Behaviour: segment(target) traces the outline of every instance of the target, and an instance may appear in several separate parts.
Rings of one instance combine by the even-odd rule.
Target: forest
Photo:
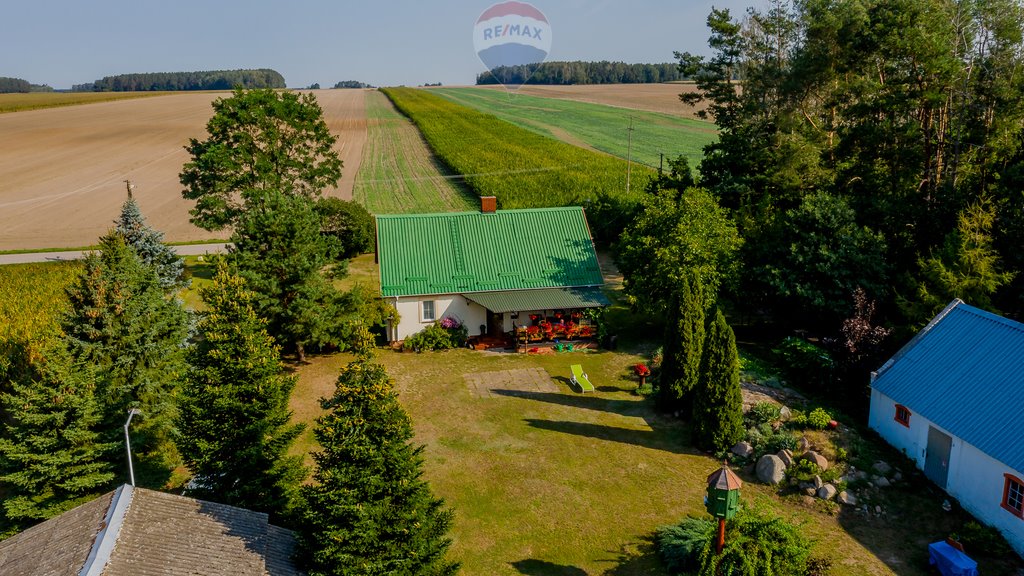
[[[536,65],[502,66],[477,75],[476,85],[505,84],[534,84],[557,85],[584,84],[638,83],[654,83],[674,81],[683,79],[676,63],[642,64],[629,64],[621,62],[553,61]]]
[[[243,69],[241,70],[228,70],[124,74],[104,77],[91,83],[74,85],[72,91],[78,92],[159,91],[221,90],[228,90],[237,87],[248,88],[286,88],[284,76],[273,69]]]
[[[50,92],[54,89],[47,85],[37,85],[20,78],[4,77],[0,77],[0,93],[18,93],[41,92]]]
[[[909,335],[957,296],[973,305],[1019,319],[1024,309],[1024,253],[1019,249],[1024,243],[1024,85],[1022,81],[1022,6],[1013,0],[942,2],[934,0],[810,0],[803,2],[772,1],[765,10],[751,10],[738,19],[725,10],[713,10],[708,17],[710,58],[677,52],[681,73],[696,80],[698,92],[680,96],[686,104],[707,104],[706,115],[720,125],[720,140],[706,147],[698,180],[730,214],[745,241],[740,251],[743,272],[730,288],[738,307],[747,317],[769,317],[788,326],[833,333],[853,309],[853,293],[862,288],[868,301],[877,302],[878,321]]]

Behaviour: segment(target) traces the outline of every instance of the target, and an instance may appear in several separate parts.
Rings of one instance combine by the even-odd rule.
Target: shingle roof
[[[564,287],[601,286],[603,281],[583,209],[579,207],[500,210],[493,213],[478,212],[405,215],[382,215],[377,217],[377,237],[382,296],[403,296]]]
[[[1024,472],[1024,445],[1017,436],[1024,425],[1024,328],[1023,324],[984,311],[955,300],[899,352],[879,370],[872,387],[930,421],[1014,469]]]
[[[105,515],[112,499],[113,491],[73,509],[59,516],[30,528],[0,543],[0,574],[7,576],[77,576],[88,557],[96,537],[103,526]]]
[[[95,571],[104,576],[221,576],[298,576],[302,574],[290,561],[295,539],[290,531],[269,525],[267,514],[145,489],[122,487],[116,494],[130,499],[123,519],[109,523],[114,532],[106,535],[115,541],[108,558],[101,553]],[[112,492],[19,534],[0,543],[0,574],[14,576],[78,576],[95,544],[98,548],[103,538],[97,539],[114,497]]]

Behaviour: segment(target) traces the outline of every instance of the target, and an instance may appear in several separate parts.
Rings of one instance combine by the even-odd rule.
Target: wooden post
[[[719,518],[718,535],[716,546],[716,555],[720,555],[724,547],[725,537],[725,518]]]

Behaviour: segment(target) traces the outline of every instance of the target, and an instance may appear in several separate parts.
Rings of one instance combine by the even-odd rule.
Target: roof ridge
[[[87,560],[79,572],[79,576],[98,576],[102,574],[108,563],[119,538],[122,526],[135,492],[132,485],[124,484],[116,489],[104,519],[103,526],[95,538]]]
[[[411,213],[374,214],[375,218],[400,219],[404,219],[436,217],[491,216],[495,214],[502,214],[528,212],[583,210],[583,206],[557,206],[553,207],[518,208],[510,209],[499,209],[492,213],[485,213],[478,210],[471,211],[453,212]]]

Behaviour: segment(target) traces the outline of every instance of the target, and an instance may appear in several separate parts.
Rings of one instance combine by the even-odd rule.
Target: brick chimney
[[[481,196],[481,213],[496,213],[496,196]]]

